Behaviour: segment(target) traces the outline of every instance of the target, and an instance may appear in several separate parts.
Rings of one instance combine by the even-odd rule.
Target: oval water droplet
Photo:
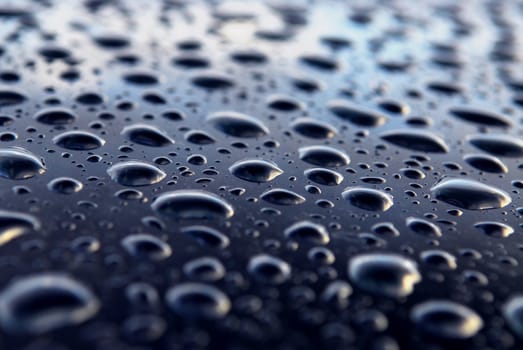
[[[172,253],[171,247],[164,241],[150,234],[133,234],[125,237],[121,242],[124,249],[132,256],[138,258],[143,258],[155,261],[163,260],[169,257]]]
[[[506,134],[479,134],[477,135],[471,135],[467,136],[467,139],[470,144],[481,150],[496,156],[507,157],[523,157],[523,140]]]
[[[283,173],[283,171],[275,164],[271,162],[259,159],[245,159],[247,160],[242,160],[235,163],[228,170],[235,176],[246,181],[262,183],[271,181]]]
[[[334,100],[329,102],[328,107],[330,111],[338,117],[349,122],[358,126],[367,127],[376,127],[382,125],[387,121],[387,117],[376,112],[362,108],[344,100]]]
[[[447,300],[430,300],[416,305],[411,312],[411,318],[418,328],[431,335],[439,338],[460,340],[458,339],[467,339],[473,337],[480,331],[483,326],[483,322],[480,316],[473,310],[463,305]]]
[[[352,257],[349,261],[348,268],[349,277],[356,286],[372,294],[394,298],[399,298],[408,296],[413,292],[415,284],[419,283],[422,277],[416,266],[415,262],[402,256],[393,254],[369,253]]]
[[[313,169],[308,169],[304,171],[304,175],[305,175],[307,179],[321,185],[331,186],[335,186],[340,184],[343,180],[343,176],[335,171],[323,168],[311,168]]]
[[[121,134],[131,141],[135,143],[147,146],[154,147],[161,147],[171,145],[175,141],[155,127],[149,125],[143,124],[135,124],[124,127]]]
[[[267,254],[261,254],[252,257],[249,261],[247,268],[249,272],[254,278],[260,282],[268,284],[275,284],[273,285],[281,284],[288,280],[291,276],[291,268],[289,264],[281,259]]]
[[[369,211],[379,211],[381,212],[386,211],[392,207],[394,203],[390,195],[382,191],[368,188],[358,187],[347,188],[342,194],[342,197],[350,203],[356,207]]]
[[[286,238],[300,242],[303,241],[307,241],[316,244],[328,244],[330,240],[329,234],[324,226],[308,221],[300,221],[290,226],[284,230],[284,234]]]
[[[83,131],[68,131],[54,137],[53,142],[57,145],[63,148],[73,150],[80,150],[80,151],[97,149],[101,147],[105,144],[105,140],[98,136],[89,132]]]
[[[267,191],[260,195],[260,199],[264,200],[273,204],[287,206],[300,204],[304,203],[306,199],[302,196],[296,193],[289,190],[279,188],[275,188]]]
[[[209,192],[198,190],[178,190],[167,192],[160,195],[151,205],[152,209],[162,215],[171,219],[224,219],[232,217],[234,213],[233,207],[223,199]]]
[[[112,180],[124,186],[145,186],[155,184],[161,181],[166,177],[166,173],[155,166],[144,162],[131,160],[115,164],[108,168],[107,172]]]
[[[99,311],[100,303],[93,293],[83,284],[67,276],[54,273],[43,273],[45,274],[27,276],[11,282],[1,294],[0,303],[0,322],[3,328],[10,333],[21,334],[40,334],[68,326],[78,325],[92,318]]]
[[[298,153],[301,160],[310,164],[315,165],[326,167],[337,167],[347,165],[350,163],[350,159],[348,155],[344,152],[340,150],[330,147],[330,146],[317,145],[315,146],[308,146],[299,148]]]
[[[223,111],[214,113],[208,116],[206,120],[217,129],[230,136],[245,138],[251,138],[260,137],[269,134],[269,130],[262,122],[255,118],[245,114],[231,111]]]
[[[32,153],[25,149],[17,147],[8,148],[0,149],[0,177],[15,180],[28,179],[40,174],[45,174],[46,168],[41,159]]]
[[[64,125],[73,123],[77,118],[76,114],[75,114],[70,110],[63,108],[54,108],[50,109],[45,109],[40,111],[36,113],[34,117],[38,122],[49,125]]]
[[[511,203],[512,200],[509,194],[495,187],[481,183],[477,181],[469,179],[454,178],[444,180],[432,187],[431,189],[436,199],[461,208],[471,210],[477,210],[501,208]]]
[[[394,130],[386,131],[380,134],[381,138],[395,145],[414,151],[437,153],[448,153],[449,148],[443,139],[427,131],[417,130],[401,129],[399,130]]]
[[[488,111],[484,111],[476,109],[472,109],[468,107],[456,107],[449,110],[453,116],[471,123],[493,127],[508,127],[512,125],[511,121],[505,117],[496,113]]]
[[[16,238],[31,231],[35,231],[39,230],[41,226],[40,221],[33,216],[27,214],[16,212],[4,210],[0,210],[0,246],[4,245]]]
[[[226,294],[214,287],[209,285],[198,283],[181,283],[169,289],[166,294],[166,303],[173,312],[185,318],[198,320],[201,319],[212,320],[222,318],[227,315],[231,307],[230,301]]]
[[[48,189],[54,192],[67,195],[75,193],[81,191],[83,188],[83,184],[79,181],[73,178],[67,177],[59,177],[52,180],[48,183]]]

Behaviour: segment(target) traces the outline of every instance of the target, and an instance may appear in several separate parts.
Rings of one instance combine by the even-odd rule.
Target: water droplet
[[[406,220],[406,226],[414,232],[421,235],[426,236],[441,237],[442,235],[441,231],[438,226],[430,222],[423,219],[412,217],[408,217]]]
[[[505,117],[501,115],[491,112],[483,111],[475,109],[471,109],[467,107],[457,107],[451,109],[450,113],[456,117],[471,123],[493,127],[507,127],[511,126],[511,121]]]
[[[331,112],[337,116],[342,119],[350,122],[358,126],[367,127],[376,127],[382,125],[387,121],[387,117],[384,116],[376,112],[368,110],[344,100],[334,100],[329,102],[328,107]]]
[[[321,185],[331,186],[335,186],[340,184],[343,180],[343,176],[336,172],[328,169],[322,168],[313,168],[305,170],[304,174],[307,178],[309,180]]]
[[[131,160],[131,161],[120,162],[108,168],[107,172],[113,181],[115,181],[121,185],[126,186],[145,186],[155,184],[161,181],[166,177],[166,173],[153,165],[144,162]]]
[[[54,137],[53,142],[59,146],[66,149],[83,151],[84,150],[91,150],[96,149],[101,147],[105,144],[105,140],[94,134],[84,131],[68,131]]]
[[[223,249],[229,246],[230,242],[229,238],[224,234],[217,230],[207,226],[199,225],[195,225],[181,228],[181,233],[185,234],[192,237],[199,243],[204,246],[215,248],[219,248]]]
[[[259,159],[245,159],[247,160],[242,160],[235,163],[228,169],[232,174],[241,179],[252,182],[259,182],[257,183],[267,182],[271,181],[283,173],[283,171],[275,164],[271,162]]]
[[[289,190],[279,188],[275,188],[267,191],[260,195],[260,199],[264,200],[273,204],[287,206],[292,205],[296,205],[301,204],[305,202],[305,198],[298,194]]]
[[[169,289],[166,294],[166,303],[172,311],[181,316],[190,319],[207,319],[209,320],[222,318],[227,315],[231,307],[230,301],[226,294],[212,286],[199,283],[181,283]]]
[[[469,143],[479,149],[496,156],[507,157],[523,157],[523,142],[521,139],[505,134],[479,134],[477,135],[470,135],[466,137]]]
[[[412,293],[415,285],[421,281],[421,275],[418,270],[416,264],[411,260],[399,255],[392,254],[370,253],[355,256],[350,259],[348,266],[349,277],[357,287],[373,294],[394,298],[406,297]]]
[[[8,285],[2,292],[0,300],[0,322],[5,330],[11,333],[24,334],[39,334],[68,326],[78,325],[92,318],[98,311],[100,305],[97,299],[89,289],[78,281],[64,275],[52,273],[46,273],[39,275],[32,275],[18,279]]]
[[[255,256],[250,259],[247,268],[254,278],[260,282],[270,284],[281,284],[288,280],[291,276],[291,268],[289,264],[279,258],[265,254],[261,254]]]
[[[54,192],[62,194],[66,194],[66,195],[75,193],[81,191],[84,185],[79,181],[73,178],[67,177],[59,177],[54,179],[48,183],[48,189]]]
[[[512,200],[508,193],[489,185],[484,184],[474,180],[455,178],[444,180],[433,187],[431,189],[436,199],[440,200],[463,209],[474,210],[481,210],[486,209],[501,208],[511,203]]]
[[[328,244],[330,240],[329,234],[324,226],[308,221],[300,221],[290,226],[284,230],[284,234],[286,238],[300,242],[303,241],[307,241],[316,244]]]
[[[347,165],[351,162],[349,156],[342,151],[328,146],[316,145],[318,146],[310,146],[302,147],[298,150],[299,156],[301,160],[310,164],[319,166],[328,167],[337,167]]]
[[[468,154],[464,156],[465,163],[466,162],[473,167],[481,171],[492,173],[507,173],[508,169],[504,163],[496,157],[487,155],[479,154]]]
[[[162,194],[155,200],[151,206],[153,210],[164,216],[174,220],[183,219],[224,219],[232,217],[234,213],[233,207],[223,199],[209,192],[198,190],[178,190],[169,192]]]
[[[67,109],[61,108],[53,108],[51,109],[45,109],[40,111],[36,113],[34,118],[39,122],[44,124],[53,125],[64,125],[73,123],[78,117],[71,111]]]
[[[42,161],[34,154],[22,148],[16,147],[0,149],[0,177],[15,180],[29,179],[37,175],[45,173],[46,169]]]
[[[485,234],[489,236],[500,238],[505,238],[511,235],[515,231],[512,227],[502,223],[493,221],[480,221],[482,222],[474,223],[474,227],[480,230]]]
[[[350,203],[355,206],[361,209],[371,211],[386,211],[392,207],[394,203],[391,196],[384,192],[377,190],[368,188],[358,187],[347,188],[342,194],[342,197]]]
[[[483,326],[483,322],[481,318],[477,313],[465,306],[457,303],[445,300],[431,300],[416,305],[412,310],[411,314],[411,318],[416,325],[423,331],[435,337],[447,339],[467,339],[476,335]]]
[[[156,261],[163,260],[169,257],[172,252],[171,247],[164,241],[150,234],[133,234],[125,237],[121,243],[124,248],[132,257],[143,258]]]
[[[175,143],[173,139],[163,133],[155,127],[149,125],[143,124],[136,124],[128,126],[124,127],[121,134],[127,138],[131,141],[143,145],[153,147],[161,147],[170,145]]]
[[[214,113],[208,116],[206,120],[217,129],[226,134],[231,136],[245,138],[251,138],[260,137],[269,134],[269,130],[262,122],[255,118],[241,113],[228,111]]]
[[[449,149],[444,140],[437,136],[429,132],[420,130],[413,130],[403,129],[401,130],[394,130],[386,131],[380,134],[381,138],[395,145],[414,151],[437,153],[447,153]]]
[[[4,210],[0,210],[0,246],[4,245],[16,238],[31,231],[36,231],[40,229],[41,225],[39,221],[34,217],[30,215],[11,211]]]

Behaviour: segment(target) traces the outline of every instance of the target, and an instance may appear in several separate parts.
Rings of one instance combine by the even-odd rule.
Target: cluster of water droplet
[[[15,349],[151,348],[166,349],[420,349],[507,349],[523,347],[523,290],[520,285],[523,245],[521,241],[523,146],[522,132],[523,80],[517,33],[523,29],[523,7],[516,2],[445,2],[369,1],[362,6],[342,1],[209,1],[167,0],[158,2],[87,0],[67,2],[19,2],[0,6],[0,192],[0,346]]]

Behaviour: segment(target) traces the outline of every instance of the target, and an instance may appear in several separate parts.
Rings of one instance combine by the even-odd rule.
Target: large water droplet
[[[284,230],[284,234],[286,238],[300,242],[301,241],[307,241],[316,244],[325,244],[329,243],[330,239],[329,233],[327,231],[324,226],[308,221],[301,221],[292,225]]]
[[[302,147],[298,150],[300,159],[310,164],[315,165],[327,167],[335,167],[347,165],[351,162],[349,156],[342,151],[328,146],[317,145],[315,146],[310,146]]]
[[[501,208],[511,203],[511,198],[508,193],[489,185],[484,184],[474,180],[456,178],[444,180],[431,188],[436,199],[443,201],[450,204],[464,209],[475,210]]]
[[[217,129],[226,134],[231,136],[245,138],[252,138],[264,136],[269,133],[269,130],[262,122],[255,118],[241,113],[230,111],[223,111],[214,113],[208,116],[206,120],[210,123]]]
[[[296,193],[289,190],[279,188],[275,188],[267,191],[260,195],[260,199],[264,200],[273,204],[286,206],[291,205],[295,205],[304,203],[306,199],[302,196]]]
[[[450,113],[458,118],[472,123],[493,127],[508,127],[512,124],[510,120],[503,116],[492,112],[488,112],[470,108],[466,107],[458,107],[450,109]]]
[[[0,247],[8,243],[12,240],[22,235],[31,231],[35,231],[40,229],[41,225],[39,221],[34,217],[30,215],[11,211],[4,210],[0,210]]]
[[[0,149],[0,177],[15,180],[27,179],[46,172],[46,168],[41,160],[34,154],[22,148],[16,147]]]
[[[355,256],[350,259],[348,267],[349,276],[356,286],[368,292],[378,295],[395,298],[405,297],[413,292],[415,284],[421,281],[421,275],[418,270],[416,264],[411,260],[399,255],[391,254],[370,253]]]
[[[232,174],[241,179],[252,182],[267,182],[271,181],[283,173],[283,171],[275,164],[271,162],[259,159],[245,159],[247,160],[242,160],[235,163],[228,169]]]
[[[353,205],[361,209],[372,211],[385,211],[391,208],[393,204],[392,197],[388,194],[384,192],[377,190],[368,188],[358,187],[353,187],[345,190],[342,194],[343,198]]]
[[[171,288],[167,291],[166,298],[166,303],[172,311],[181,316],[190,319],[217,319],[222,318],[229,312],[231,305],[229,298],[220,290],[212,286],[199,283],[182,283]]]
[[[288,280],[291,276],[291,268],[289,264],[279,258],[265,254],[261,254],[253,257],[250,260],[247,267],[248,271],[254,276],[254,278],[263,283],[272,284],[281,284]]]
[[[365,109],[361,107],[355,105],[347,101],[341,100],[334,100],[329,102],[328,107],[331,112],[340,118],[348,121],[356,125],[364,127],[374,127],[382,125],[387,121],[386,117],[376,112]]]
[[[91,150],[99,148],[105,144],[105,140],[96,135],[89,132],[83,131],[68,131],[54,137],[53,140],[54,143],[63,148],[74,150]]]
[[[523,157],[523,140],[506,134],[479,134],[477,135],[471,135],[467,137],[468,142],[477,148],[496,156],[509,157]]]
[[[467,339],[476,335],[483,326],[483,322],[481,318],[477,313],[465,306],[457,303],[445,300],[431,300],[416,305],[412,310],[411,314],[411,318],[416,325],[423,331],[435,337],[447,339]]]
[[[153,165],[144,162],[131,160],[115,164],[108,168],[107,172],[113,181],[115,181],[121,185],[126,186],[143,186],[155,184],[161,181],[165,178],[166,174],[165,172]]]
[[[400,130],[394,130],[386,131],[380,134],[381,138],[395,145],[414,151],[437,153],[447,153],[449,148],[443,139],[427,131],[417,130],[402,129]]]
[[[2,293],[0,299],[0,322],[5,330],[11,333],[39,334],[54,330],[62,327],[78,325],[92,318],[97,312],[100,306],[98,300],[88,288],[79,282],[64,275],[52,273],[28,276],[11,282]]]
[[[124,127],[121,134],[127,138],[131,141],[142,145],[154,147],[161,147],[170,145],[175,143],[173,139],[163,133],[155,127],[149,125],[143,124],[136,124],[128,126]]]
[[[225,219],[234,215],[233,207],[223,199],[209,192],[198,190],[178,190],[167,192],[160,195],[151,205],[152,209],[156,211],[163,216],[173,219]]]
[[[64,125],[73,123],[78,117],[70,110],[62,108],[53,108],[51,109],[45,109],[40,111],[36,113],[34,118],[39,122],[44,124],[53,125]]]

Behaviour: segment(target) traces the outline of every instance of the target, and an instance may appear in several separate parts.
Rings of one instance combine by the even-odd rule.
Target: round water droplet
[[[11,282],[1,294],[0,303],[0,323],[7,332],[19,334],[39,334],[68,326],[78,325],[92,318],[100,308],[100,304],[92,292],[83,284],[64,275],[52,273],[47,273],[39,275],[31,275]]]
[[[421,282],[421,275],[418,270],[416,264],[411,260],[399,255],[391,254],[369,253],[352,257],[349,262],[348,267],[349,276],[355,285],[365,291],[378,295],[394,298],[399,298],[407,296],[413,292],[415,284]]]
[[[152,209],[164,216],[174,220],[183,219],[224,219],[232,217],[234,213],[233,207],[223,199],[209,192],[198,190],[177,190],[175,191],[167,192],[160,195],[151,205]]]
[[[377,190],[368,188],[358,187],[347,188],[342,194],[342,197],[350,203],[358,208],[370,211],[386,211],[392,207],[394,203],[391,196],[384,192]]]
[[[444,180],[433,187],[431,189],[436,199],[440,200],[463,209],[476,210],[499,208],[505,207],[506,205],[510,204],[512,200],[508,193],[489,185],[484,184],[474,180],[455,178]]]
[[[144,162],[131,160],[115,164],[108,168],[107,172],[112,180],[124,186],[145,186],[155,184],[163,180],[166,176],[165,172],[153,165]]]
[[[510,298],[505,304],[502,309],[504,317],[507,323],[515,334],[521,339],[523,339],[523,296],[519,295],[515,295]]]
[[[467,339],[473,337],[480,331],[483,326],[483,322],[481,318],[477,313],[465,306],[457,303],[445,300],[431,300],[416,305],[411,312],[411,318],[418,328],[431,335],[439,338],[460,340],[458,339]]]

